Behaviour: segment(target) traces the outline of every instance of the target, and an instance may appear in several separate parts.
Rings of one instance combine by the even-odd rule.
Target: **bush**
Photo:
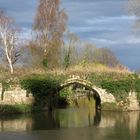
[[[140,80],[137,75],[133,74],[131,75],[130,75],[122,80],[114,80],[116,81],[110,80],[112,81],[103,80],[101,83],[101,87],[107,90],[107,92],[111,93],[115,96],[118,101],[125,100],[131,90],[132,91],[137,92],[138,98],[139,101],[140,99]]]
[[[57,106],[62,107],[63,107],[67,106],[70,102],[70,97],[73,93],[72,89],[68,87],[69,88],[65,88],[63,89],[59,92],[59,96],[58,99],[59,97],[58,102]]]
[[[21,104],[17,104],[15,105],[0,105],[0,114],[16,114],[27,113],[32,112],[32,106],[30,105]]]
[[[73,93],[72,89],[68,87],[69,88],[65,88],[60,91],[60,97],[68,99]]]
[[[58,98],[57,94],[61,81],[65,78],[62,76],[56,76],[58,77],[50,75],[49,76],[47,75],[32,75],[28,77],[25,77],[25,78],[20,81],[22,82],[20,82],[23,89],[27,90],[27,92],[32,93],[35,98],[35,101],[34,106],[40,106],[41,108],[45,106],[46,104],[48,107],[49,108],[53,108],[55,104],[56,100],[56,98]]]
[[[94,84],[98,86],[101,86],[102,82],[106,81],[109,82],[122,80],[127,79],[128,75],[129,74],[124,74],[113,72],[109,72],[111,73],[92,73],[88,75],[88,80],[92,82]]]
[[[53,93],[51,92],[56,92],[59,87],[59,86],[61,82],[61,81],[60,77],[41,75],[31,75],[31,76],[23,78],[20,83],[22,87],[23,88],[29,92],[30,92],[35,96],[50,96],[48,95]]]
[[[71,91],[67,88],[60,91],[60,94],[58,94],[60,84],[67,78],[63,75],[56,76],[54,75],[32,75],[22,79],[20,83],[21,83],[22,88],[23,88],[29,92],[32,93],[35,98],[35,101],[34,106],[40,106],[41,108],[45,106],[46,105],[50,108],[52,108],[59,105],[66,105],[68,102],[69,95],[71,94]],[[112,93],[115,97],[118,102],[123,100],[124,102],[130,91],[136,91],[138,96],[138,100],[140,101],[140,78],[135,74],[125,74],[127,75],[122,74],[108,73],[93,73],[89,75],[88,74],[87,80],[91,81],[91,82],[99,87],[100,87],[107,90],[108,93]]]

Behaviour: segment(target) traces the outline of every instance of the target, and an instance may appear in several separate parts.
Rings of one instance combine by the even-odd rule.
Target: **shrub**
[[[34,105],[37,106],[44,107],[47,103],[48,108],[52,109],[55,104],[54,101],[56,101],[58,89],[60,85],[60,84],[64,77],[62,76],[56,76],[58,77],[50,75],[49,76],[47,75],[32,75],[28,77],[25,77],[25,78],[20,81],[22,82],[20,82],[23,89],[27,90],[27,92],[32,93],[35,99],[35,101]]]
[[[58,89],[61,82],[61,78],[58,76],[59,77],[44,75],[31,75],[31,76],[23,78],[20,83],[21,83],[22,88],[23,88],[29,92],[30,92],[35,96],[49,96],[49,94],[53,93],[51,92],[55,92],[57,91],[57,87]]]
[[[0,114],[14,114],[17,113],[15,114],[27,113],[32,112],[32,106],[30,105],[20,104],[16,104],[14,105],[0,105]]]
[[[138,92],[137,93],[138,100],[140,100],[140,80],[137,75],[133,74],[131,75],[130,75],[127,77],[121,80],[110,80],[112,81],[103,80],[101,83],[101,87],[107,90],[107,92],[111,93],[115,96],[118,101],[123,100],[125,100],[131,90],[132,91]]]

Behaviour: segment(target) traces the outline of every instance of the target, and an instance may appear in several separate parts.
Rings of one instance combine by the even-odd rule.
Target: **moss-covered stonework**
[[[38,105],[42,108],[46,108],[50,107],[51,108],[58,107],[58,104],[61,103],[63,104],[66,100],[67,96],[64,98],[60,97],[60,91],[64,88],[73,85],[79,85],[89,90],[94,92],[94,96],[97,104],[97,102],[101,104],[101,109],[104,110],[112,110],[117,111],[115,110],[124,111],[135,110],[139,110],[139,91],[140,80],[138,76],[133,74],[132,75],[128,75],[122,76],[118,79],[111,78],[111,76],[103,75],[101,78],[101,75],[97,74],[96,77],[91,74],[87,77],[82,78],[78,76],[58,75],[32,75],[24,77],[14,88],[10,88],[5,91],[4,94],[3,100],[0,101],[0,104],[4,105],[5,104],[9,104],[13,105],[18,104],[30,104],[34,106],[38,106]],[[0,94],[2,94],[2,86],[0,92]],[[27,97],[27,92],[30,93]],[[91,78],[96,78],[94,80]],[[12,87],[11,85],[8,87]],[[21,85],[18,84],[20,83]],[[20,88],[22,87],[23,89]],[[136,91],[134,92],[131,91]]]

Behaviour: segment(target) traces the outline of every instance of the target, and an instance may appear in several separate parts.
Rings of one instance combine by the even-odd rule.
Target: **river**
[[[41,113],[22,115],[15,115],[1,116],[0,119],[0,140],[139,140],[140,138],[140,112],[95,112],[94,109],[92,110],[87,107],[68,107],[70,108],[62,109],[57,109],[50,113],[47,112]]]

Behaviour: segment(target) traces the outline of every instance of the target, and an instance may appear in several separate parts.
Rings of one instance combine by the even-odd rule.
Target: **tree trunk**
[[[14,72],[12,61],[8,53],[7,46],[5,49],[7,59],[9,64],[10,72],[12,75]]]
[[[10,59],[9,64],[11,74],[15,73],[14,72],[13,66],[11,61]]]

